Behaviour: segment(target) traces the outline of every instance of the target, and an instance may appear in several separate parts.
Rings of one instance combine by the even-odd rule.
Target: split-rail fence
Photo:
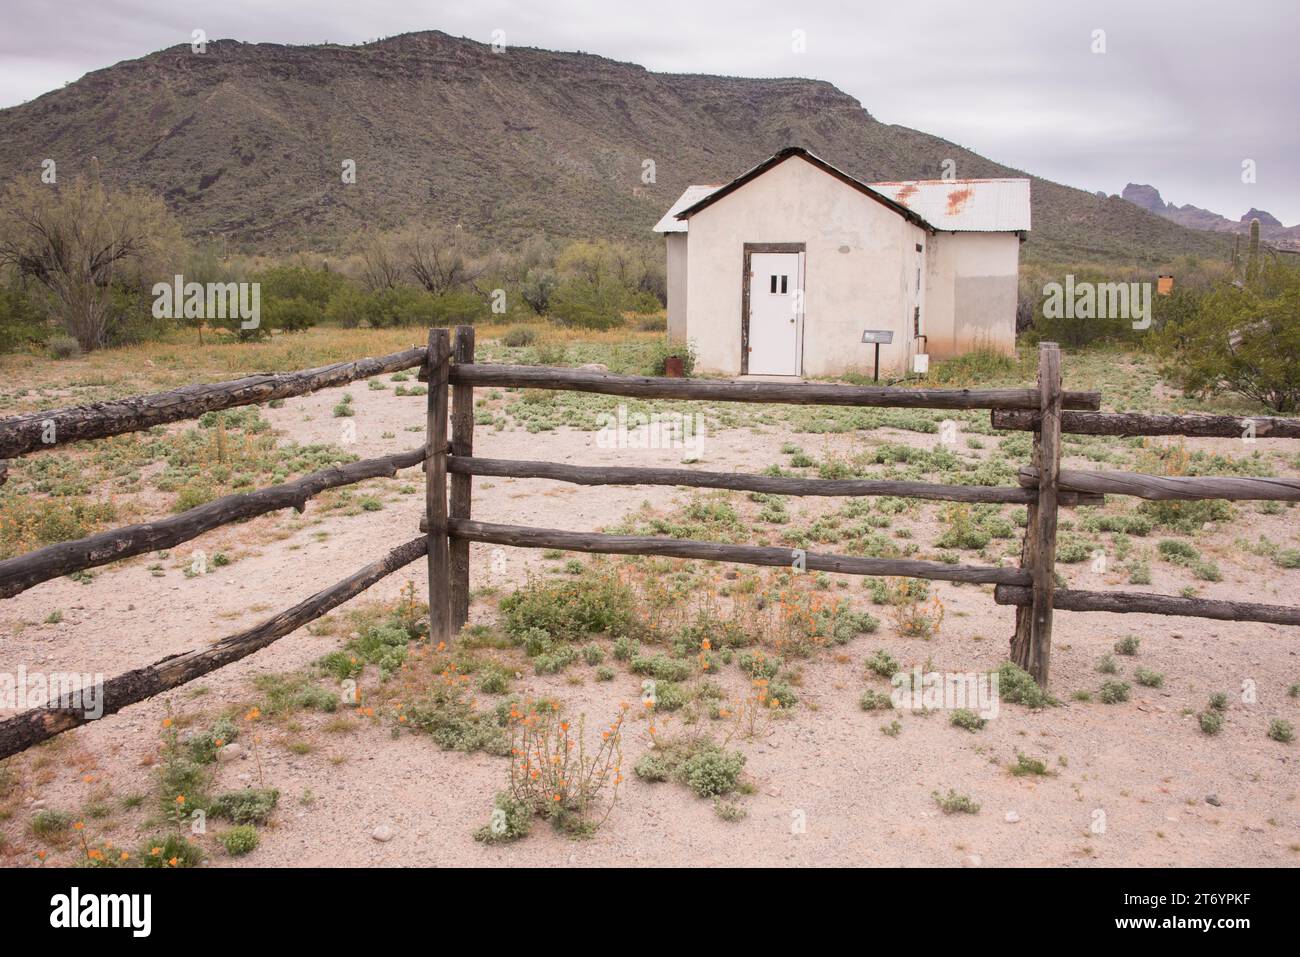
[[[429,385],[425,443],[416,449],[330,468],[262,490],[226,496],[176,515],[60,543],[0,561],[0,600],[54,578],[188,541],[212,529],[290,506],[300,511],[320,492],[423,465],[427,502],[419,534],[338,582],[262,622],[203,647],[109,678],[102,688],[103,713],[108,715],[250,655],[325,614],[422,557],[427,560],[430,637],[451,642],[469,617],[470,542],[597,553],[664,556],[861,575],[904,577],[994,585],[994,602],[1017,609],[1009,656],[1044,686],[1049,681],[1053,609],[1171,615],[1300,625],[1300,607],[1140,593],[1058,589],[1054,576],[1059,508],[1101,504],[1108,493],[1154,500],[1300,500],[1300,479],[1162,476],[1116,471],[1061,470],[1061,434],[1300,437],[1300,419],[1100,412],[1100,394],[1063,390],[1058,345],[1040,343],[1036,388],[937,389],[640,377],[565,368],[475,363],[474,328],[462,325],[455,330],[431,329],[426,347],[308,370],[259,375],[104,403],[0,419],[0,484],[6,477],[5,460],[79,441],[138,431],[228,408],[290,397],[414,367]],[[599,467],[488,458],[473,455],[475,387],[561,390],[671,400],[964,410],[989,409],[995,429],[1033,431],[1032,461],[1019,470],[1015,486],[992,487],[875,479],[829,480],[710,471],[696,468]],[[1019,567],[861,557],[668,538],[578,532],[486,522],[471,517],[473,476],[547,479],[583,485],[665,485],[808,496],[899,496],[942,501],[1026,505],[1027,522]],[[90,720],[69,698],[0,721],[0,760]]]

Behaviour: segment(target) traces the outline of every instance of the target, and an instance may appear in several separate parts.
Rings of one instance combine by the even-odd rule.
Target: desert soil
[[[625,745],[626,780],[609,821],[590,840],[568,840],[542,825],[513,845],[485,846],[471,839],[505,780],[504,758],[441,751],[426,736],[391,734],[391,723],[374,718],[349,734],[327,733],[320,715],[306,715],[295,734],[266,725],[262,777],[283,796],[256,852],[234,861],[207,838],[211,866],[348,865],[1068,865],[1293,865],[1300,861],[1299,752],[1264,735],[1271,717],[1300,718],[1285,689],[1300,679],[1297,630],[1264,624],[1057,612],[1052,684],[1062,706],[1035,712],[1007,703],[985,729],[973,734],[950,725],[946,716],[863,712],[857,699],[867,685],[862,661],[881,646],[903,662],[931,660],[938,670],[984,671],[1004,661],[1014,611],[994,604],[989,587],[938,585],[947,613],[940,636],[929,642],[899,639],[856,580],[844,594],[884,619],[881,631],[804,665],[799,705],[758,740],[740,743],[756,793],[742,799],[749,815],[731,824],[682,786],[640,782],[629,769],[650,744],[643,720],[630,722]],[[159,578],[144,557],[99,570],[88,585],[59,578],[0,604],[0,670],[71,670],[111,676],[244,628],[343,576],[417,533],[423,496],[385,491],[382,510],[351,515],[275,515],[211,533],[175,552]],[[35,808],[76,809],[152,792],[164,708],[209,713],[250,698],[253,676],[305,667],[346,638],[301,630],[197,683],[206,694],[185,687],[69,733],[58,744],[13,761],[21,783],[0,856],[5,865],[32,864],[41,845],[26,828]],[[663,509],[688,497],[673,488],[578,487],[537,480],[477,480],[473,514],[487,520],[591,531],[613,524],[644,502]],[[600,449],[593,433],[567,430],[541,434],[480,428],[475,451],[482,455],[572,462],[677,465],[681,451]],[[781,443],[794,440],[813,455],[850,448],[852,436],[808,436],[769,427],[710,433],[700,467],[757,471],[781,460]],[[639,680],[621,668],[615,682],[597,683],[584,663],[552,677],[523,672],[513,691],[554,697],[598,725],[639,694]],[[357,455],[370,456],[418,445],[425,400],[354,388]],[[1122,659],[1133,697],[1118,706],[1070,700],[1071,691],[1098,687],[1094,662],[1128,632],[1142,637],[1140,663],[1166,675],[1160,690],[1132,683],[1132,659]],[[1204,594],[1294,604],[1300,573],[1238,552]],[[329,390],[265,412],[284,440],[337,442],[341,423],[329,414],[340,390]],[[511,587],[544,564],[538,552],[504,549],[505,567],[493,567],[490,546],[473,546],[473,584]],[[1255,515],[1196,542],[1203,552],[1261,534],[1295,547],[1294,512]],[[153,801],[87,824],[95,836],[134,849]],[[237,554],[238,561],[211,574],[185,579],[179,568],[190,549]],[[1221,735],[1202,735],[1194,715],[1217,690],[1232,700]],[[246,759],[218,762],[217,791],[258,783],[257,769]],[[425,588],[422,561],[379,584],[361,600],[394,600],[407,582]],[[979,814],[942,814],[930,794],[953,788],[981,804]],[[1086,564],[1066,570],[1073,585],[1125,588],[1121,575],[1091,572]],[[1020,751],[1045,761],[1053,776],[1019,779],[1006,771]],[[1161,564],[1157,590],[1174,592],[1185,582]],[[936,436],[879,430],[891,440],[931,445]],[[879,728],[896,715],[903,733],[889,738]],[[315,745],[306,755],[284,748],[290,738]],[[51,861],[70,861],[75,848],[51,848]],[[814,514],[818,504],[790,503],[794,514]],[[390,485],[421,484],[418,469]],[[1242,699],[1245,682],[1258,690],[1253,704]],[[391,840],[373,839],[380,826],[391,828]],[[475,621],[493,613],[478,602]],[[42,623],[58,608],[62,622]]]

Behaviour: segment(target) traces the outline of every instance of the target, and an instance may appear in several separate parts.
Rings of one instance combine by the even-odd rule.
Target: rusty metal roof
[[[1016,232],[1030,230],[1030,183],[1028,179],[1005,178],[901,181],[870,184],[872,188],[914,211],[937,229],[943,231]]]

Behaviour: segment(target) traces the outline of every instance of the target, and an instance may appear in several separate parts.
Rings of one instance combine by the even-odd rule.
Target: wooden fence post
[[[470,541],[462,538],[452,538],[449,545],[450,567],[450,621],[453,632],[457,632],[467,623],[469,615]],[[454,456],[467,457],[472,456],[475,419],[473,385],[457,385],[451,388],[451,451]],[[454,519],[470,519],[471,513],[472,475],[457,473],[451,475],[449,515]],[[475,331],[472,325],[456,326],[453,354],[454,363],[458,366],[473,364],[475,349]]]
[[[1038,476],[1038,501],[1028,507],[1028,518],[1022,553],[1022,568],[1028,568],[1032,576],[1032,605],[1016,608],[1016,630],[1011,647],[1012,660],[1031,674],[1040,686],[1046,686],[1049,679],[1058,509],[1058,484],[1060,463],[1062,395],[1059,346],[1055,343],[1046,342],[1039,345],[1038,381],[1040,396],[1041,426],[1034,439],[1033,457]]]
[[[428,558],[430,637],[434,643],[451,639],[449,546],[447,524],[447,440],[450,342],[448,329],[429,330],[427,368],[428,384],[426,435],[427,450],[426,467],[426,517],[428,541]]]

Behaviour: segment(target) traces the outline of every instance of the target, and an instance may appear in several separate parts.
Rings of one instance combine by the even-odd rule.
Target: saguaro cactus
[[[1250,234],[1245,277],[1247,281],[1252,281],[1257,277],[1259,268],[1260,222],[1259,218],[1252,218],[1250,225]]]

